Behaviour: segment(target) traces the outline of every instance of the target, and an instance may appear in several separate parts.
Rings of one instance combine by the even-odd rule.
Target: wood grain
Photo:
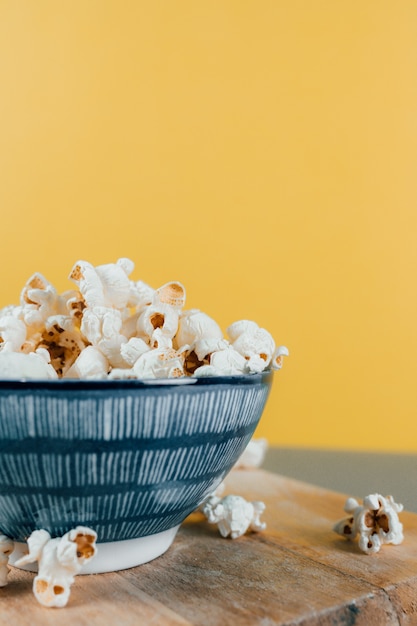
[[[63,609],[49,609],[39,606],[31,592],[33,574],[12,568],[7,587],[0,589],[0,625],[55,625],[58,619],[60,626],[118,624],[129,626],[134,624],[232,626],[331,626],[335,625],[382,626],[417,624],[417,515],[405,512],[400,515],[404,526],[405,541],[399,546],[384,546],[378,554],[370,556],[360,552],[355,542],[349,542],[332,532],[333,524],[344,515],[343,507],[346,496],[260,470],[234,470],[226,480],[226,493],[236,493],[250,500],[261,499],[268,505],[262,518],[268,523],[266,531],[247,535],[237,540],[223,539],[214,525],[208,524],[200,513],[194,513],[184,522],[172,546],[165,555],[150,563],[121,572],[77,577],[67,606]],[[362,497],[369,494],[348,494]]]

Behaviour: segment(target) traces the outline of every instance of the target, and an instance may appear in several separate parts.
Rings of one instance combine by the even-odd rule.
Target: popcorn
[[[113,307],[122,309],[128,305],[131,294],[131,286],[128,276],[134,269],[134,265],[132,261],[122,258],[117,261],[116,264],[108,264],[94,267],[89,263],[85,261],[78,261],[73,267],[70,274],[70,278],[79,285],[79,289],[88,307],[101,306]]]
[[[192,345],[197,341],[201,339],[222,339],[223,337],[222,331],[216,322],[206,314],[196,309],[193,309],[185,312],[180,316],[178,328],[174,341],[174,347],[178,348],[185,345]]]
[[[249,502],[242,497],[237,495],[230,495],[220,498],[216,495],[213,495],[203,504],[202,511],[209,523],[213,523],[217,524],[220,534],[224,537],[230,537],[235,539],[245,534],[249,529],[258,532],[266,529],[266,524],[260,521],[260,515],[265,511],[265,504],[259,501]]]
[[[223,339],[212,338],[198,340],[191,346],[183,346],[182,351],[185,352],[185,359],[184,366],[187,374],[192,375],[199,369],[200,376],[203,375],[209,375],[212,371],[214,376],[215,372],[213,367],[202,370],[201,368],[210,364],[212,354],[229,347],[229,342]]]
[[[33,581],[33,591],[36,598],[41,605],[48,607],[56,607],[61,608],[67,605],[74,578],[81,570],[83,566],[93,558],[97,552],[96,543],[97,536],[96,532],[86,527],[78,526],[62,536],[52,539],[49,533],[45,530],[34,530],[27,541],[29,552],[14,563],[19,567],[38,561],[38,573]]]
[[[61,315],[54,315],[47,318],[44,330],[37,345],[39,348],[44,348],[49,352],[52,365],[59,376],[63,377],[86,346],[86,344],[83,340],[78,329],[75,325],[73,317]]]
[[[108,375],[108,380],[126,380],[137,379],[136,375],[132,368],[112,368]]]
[[[76,320],[81,319],[84,310],[86,306],[84,299],[82,295],[79,291],[74,290],[70,290],[63,293],[60,297],[60,301],[61,307],[65,312]]]
[[[2,350],[19,351],[25,342],[27,333],[27,329],[24,322],[11,314],[7,314],[3,317],[0,317],[0,346]]]
[[[84,260],[76,261],[69,276],[78,286],[59,295],[51,283],[39,273],[33,274],[22,290],[19,306],[11,305],[0,310],[0,378],[63,378],[112,379],[226,376],[256,373],[269,369],[280,369],[288,350],[283,346],[276,347],[272,336],[253,321],[243,320],[234,323],[228,329],[229,338],[225,338],[217,322],[199,309],[184,310],[187,294],[184,285],[177,281],[169,281],[156,290],[143,281],[132,281],[129,277],[135,264],[127,258],[120,258],[114,263],[95,266]]]
[[[403,509],[403,505],[395,502],[391,495],[384,497],[379,494],[372,494],[364,498],[362,506],[358,503],[356,499],[352,498],[347,499],[344,509],[350,516],[337,522],[333,528],[335,532],[352,540],[359,534],[359,549],[368,554],[373,554],[379,551],[383,544],[390,544],[399,545],[403,540],[403,527],[399,520],[398,515]]]
[[[184,307],[186,298],[186,294],[185,287],[181,283],[177,282],[169,282],[159,288],[156,292],[156,299],[159,303],[166,304],[170,306],[179,311]]]
[[[131,282],[130,286],[131,294],[131,300],[134,305],[140,310],[144,306],[151,304],[153,300],[156,290],[143,281],[140,280],[135,282]]]
[[[7,585],[7,577],[9,570],[8,563],[10,554],[14,551],[14,542],[8,537],[0,533],[0,587],[3,587]]]
[[[90,345],[83,350],[73,364],[66,373],[66,378],[87,379],[101,379],[106,377],[109,370],[109,362],[103,353],[97,348]]]
[[[97,306],[85,310],[82,318],[80,330],[82,334],[89,342],[100,350],[108,360],[110,365],[116,367],[123,366],[124,361],[121,355],[121,346],[127,342],[127,338],[121,333],[122,323],[122,315],[120,311],[111,307]]]
[[[147,341],[152,341],[155,332],[158,328],[163,335],[172,339],[175,335],[177,333],[179,317],[176,309],[167,304],[161,303],[157,304],[152,304],[145,307],[138,319],[137,327],[138,335],[144,337]]]
[[[22,290],[20,300],[23,320],[27,326],[36,328],[41,327],[47,318],[51,315],[57,312],[58,300],[58,295],[54,287],[39,273],[34,273]]]
[[[82,334],[92,345],[98,345],[104,339],[110,339],[116,335],[119,335],[122,325],[122,317],[120,311],[114,308],[97,305],[86,309],[83,315],[80,328]]]
[[[287,348],[284,346],[279,346],[275,351],[275,352],[272,358],[271,365],[272,369],[277,370],[281,369],[283,365],[283,357],[285,356],[289,356],[289,352]]]
[[[183,362],[183,358],[178,352],[171,348],[157,348],[144,353],[140,356],[133,366],[133,370],[137,378],[176,378],[184,375]]]
[[[246,373],[247,363],[244,357],[231,347],[229,346],[228,348],[213,352],[210,356],[210,364],[199,367],[195,370],[194,375],[198,377],[218,375],[237,375]]]
[[[150,342],[150,348],[172,348],[172,340],[170,336],[165,334],[163,328],[157,328],[152,335]],[[179,354],[185,350],[179,349]]]
[[[120,349],[122,358],[128,365],[133,366],[136,362],[140,356],[151,349],[149,345],[142,339],[138,337],[131,337],[127,342],[122,344]]]
[[[227,329],[227,334],[231,342],[236,341],[241,335],[248,334],[255,334],[258,328],[259,328],[256,322],[248,320],[239,320],[230,325]]]
[[[196,341],[194,345],[193,349],[199,361],[210,360],[211,355],[215,352],[218,352],[222,350],[226,350],[229,346],[229,342],[222,338],[203,338]]]
[[[56,379],[58,376],[55,370],[47,359],[49,359],[49,353],[45,350],[40,350],[27,354],[20,352],[3,351],[0,352],[0,379],[16,380],[23,379]]]
[[[123,335],[129,340],[130,339],[137,336],[137,325],[140,314],[140,310],[139,312],[135,308],[133,313],[128,310],[122,313],[122,326],[120,332]]]
[[[227,332],[231,340],[233,346],[248,362],[247,364],[249,372],[260,372],[270,365],[273,356],[275,352],[275,343],[269,332],[264,329],[259,327],[254,321],[242,320],[228,327]]]

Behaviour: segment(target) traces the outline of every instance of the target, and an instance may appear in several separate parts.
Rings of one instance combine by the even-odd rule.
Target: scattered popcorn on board
[[[264,503],[259,501],[249,502],[242,497],[234,494],[222,497],[227,485],[223,480],[217,487],[204,501],[198,509],[210,523],[217,524],[220,534],[224,537],[235,539],[243,535],[249,530],[259,532],[266,528],[266,524],[260,521],[260,517],[266,507]],[[269,444],[265,438],[252,438],[243,452],[233,467],[233,469],[245,470],[259,468],[262,464]]]
[[[391,495],[384,497],[379,494],[371,494],[364,498],[362,506],[353,498],[348,498],[343,510],[350,515],[335,524],[334,531],[348,539],[352,540],[359,536],[359,548],[367,554],[377,553],[384,544],[390,544],[399,545],[403,540],[403,527],[397,514],[403,510],[403,505],[395,502]]]
[[[82,259],[75,263],[69,276],[77,288],[60,294],[50,282],[39,273],[34,273],[22,289],[19,305],[11,305],[0,310],[0,378],[8,379],[15,378],[133,379],[199,377],[258,373],[268,369],[279,370],[288,351],[285,346],[277,346],[270,333],[252,321],[240,320],[228,326],[225,337],[216,321],[198,309],[185,310],[186,290],[180,282],[171,281],[155,290],[143,281],[132,281],[129,277],[135,266],[130,259],[122,258],[113,263],[96,266]]]
[[[14,563],[19,567],[38,561],[38,572],[33,581],[33,592],[40,605],[60,608],[65,607],[69,599],[74,578],[82,569],[85,564],[93,559],[97,552],[96,542],[97,534],[90,528],[78,526],[60,537],[54,538],[45,530],[35,530],[27,540],[29,553]]]
[[[228,495],[222,498],[216,495],[212,495],[205,502],[201,510],[206,517],[209,523],[216,524],[222,537],[236,539],[242,536],[249,530],[259,532],[265,529],[267,525],[259,519],[265,508],[265,504],[260,501],[249,502],[239,495]]]
[[[14,542],[8,537],[0,533],[0,587],[6,586],[8,582],[7,578],[9,570],[8,564],[10,555],[13,551],[14,547]]]

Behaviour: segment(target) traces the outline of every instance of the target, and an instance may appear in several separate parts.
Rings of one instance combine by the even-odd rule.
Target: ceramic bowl
[[[141,564],[159,556],[169,548],[181,523],[222,481],[246,447],[260,419],[271,387],[273,373],[266,373],[242,376],[141,381],[134,380],[92,381],[61,380],[47,381],[0,381],[0,531],[17,542],[11,564],[25,551],[27,538],[34,529],[46,529],[53,536],[59,536],[78,525],[91,527],[98,533],[98,555],[86,567],[85,572],[113,571]]]

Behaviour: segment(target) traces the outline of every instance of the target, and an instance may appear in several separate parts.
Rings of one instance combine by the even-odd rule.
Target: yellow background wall
[[[99,265],[127,255],[137,263],[134,275],[156,287],[171,279],[181,280],[188,290],[188,306],[203,309],[224,327],[241,317],[256,320],[292,351],[278,375],[258,433],[275,445],[406,451],[417,451],[417,184],[417,1],[407,0],[0,0],[0,114],[1,306],[18,301],[21,287],[34,271],[40,271],[62,291],[70,286],[66,278],[74,262],[82,258]]]

